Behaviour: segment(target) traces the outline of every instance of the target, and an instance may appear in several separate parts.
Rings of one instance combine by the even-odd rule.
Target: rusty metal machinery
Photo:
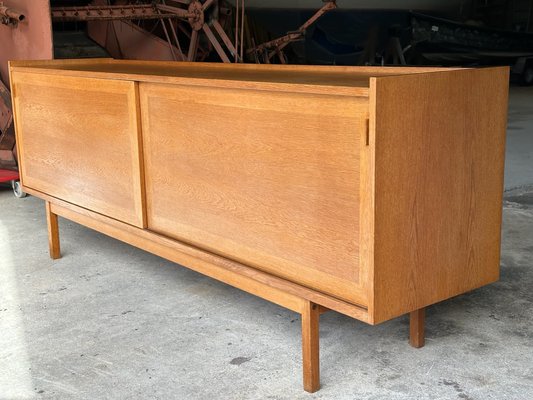
[[[187,60],[191,61],[196,59],[200,39],[199,34],[203,32],[223,62],[231,62],[221,43],[217,39],[211,27],[216,31],[223,43],[229,51],[231,56],[236,57],[237,51],[231,40],[225,32],[222,26],[218,20],[218,15],[214,15],[209,19],[206,18],[206,13],[210,11],[211,7],[215,8],[218,7],[218,1],[214,0],[208,0],[203,3],[198,0],[193,0],[189,3],[188,10],[195,15],[187,19],[192,29],[189,48],[187,56]]]
[[[304,39],[307,29],[326,13],[337,7],[335,0],[323,0],[324,4],[317,12],[295,31],[289,32],[284,36],[256,45],[254,38],[249,38],[246,52],[244,40],[245,22],[245,0],[234,0],[234,6],[229,6],[221,0],[166,0],[153,1],[149,4],[140,2],[116,1],[111,5],[101,0],[95,0],[91,5],[82,7],[57,7],[51,9],[52,21],[119,21],[127,27],[134,29],[130,24],[138,24],[143,20],[154,20],[160,25],[161,39],[166,40],[172,60],[203,61],[213,49],[222,62],[243,62],[245,53],[249,61],[260,63],[271,63],[276,55],[281,63],[288,63],[284,50],[292,42]],[[115,35],[116,48],[120,48],[120,42],[136,40],[143,37],[143,28],[127,37],[118,37],[129,35],[113,24],[108,31]],[[153,51],[137,54],[114,54],[130,58],[154,57]],[[228,23],[233,10],[234,12],[233,40],[228,33]],[[149,37],[147,31],[144,36]],[[101,41],[108,43],[108,39]]]
[[[305,37],[306,30],[327,12],[337,8],[336,0],[323,0],[325,4],[317,12],[295,31],[289,32],[285,35],[270,41],[255,46],[247,51],[248,54],[253,56],[256,63],[271,63],[274,56],[277,55],[279,59],[280,63],[287,64],[287,59],[283,49],[292,42],[304,39]]]
[[[163,1],[146,4],[116,4],[112,5],[104,4],[94,4],[82,7],[56,7],[51,9],[52,21],[112,21],[121,20],[126,21],[155,20],[159,22],[172,54],[173,59],[180,60],[196,61],[200,52],[202,60],[210,48],[214,49],[223,62],[241,61],[241,57],[238,56],[236,47],[225,31],[220,21],[222,17],[226,17],[231,14],[230,8],[221,6],[218,0],[174,0]],[[201,49],[201,40],[200,36],[203,32],[209,49]],[[185,41],[189,45],[182,45]]]
[[[15,137],[13,123],[13,119],[11,103],[11,96],[8,90],[0,80],[0,169],[10,169],[15,170],[17,169],[16,156]]]
[[[115,20],[128,19],[133,20],[150,19],[173,18],[187,18],[193,15],[184,10],[176,9],[171,12],[161,12],[161,9],[155,4],[133,4],[129,5],[84,6],[60,7],[55,7],[51,9],[51,13],[52,21],[81,21],[104,20]]]
[[[308,28],[327,12],[336,8],[335,0],[323,0],[325,4],[308,20],[296,30],[276,39],[257,45],[249,31],[245,14],[245,0],[234,0],[234,5],[230,5],[222,0],[93,0],[86,6],[54,7],[49,10],[52,22],[67,21],[83,21],[93,25],[88,30],[90,36],[116,58],[163,59],[186,61],[204,61],[214,50],[222,62],[243,62],[246,54],[248,61],[263,63],[271,63],[276,55],[281,63],[287,63],[287,58],[283,50],[292,42],[303,39]],[[16,169],[16,150],[12,119],[10,94],[7,88],[0,81],[0,168]],[[4,5],[0,0],[0,23],[16,28],[21,21],[26,22],[26,14],[35,17],[40,15],[31,13],[36,7],[26,1],[23,8],[27,14]],[[245,30],[247,30],[247,42],[245,46]]]
[[[5,6],[3,1],[0,1],[0,22],[5,25],[9,25],[16,26],[17,24],[25,19],[25,15],[20,12]]]
[[[178,24],[178,29],[187,35],[189,44],[187,54],[183,54],[183,59],[190,61],[196,61],[200,43],[200,34],[203,33],[210,45],[216,52],[222,61],[227,63],[231,62],[231,56],[236,61],[240,61],[237,56],[237,52],[236,47],[226,33],[220,21],[221,16],[227,17],[231,13],[229,7],[221,7],[219,0],[178,0],[177,4],[186,6],[188,15],[186,21],[190,28],[190,32],[186,30],[183,24]],[[156,5],[160,10],[177,14],[184,11],[180,7],[163,4]]]

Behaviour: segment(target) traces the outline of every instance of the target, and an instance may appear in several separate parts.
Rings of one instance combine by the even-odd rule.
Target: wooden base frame
[[[51,211],[51,204],[47,201],[45,204],[46,216],[47,220],[48,236],[50,257],[53,259],[58,259],[61,257],[60,248],[59,232],[58,221],[58,216]]]
[[[320,387],[319,353],[319,321],[320,313],[318,305],[308,302],[304,305],[301,316],[302,328],[303,383],[304,390],[311,393],[316,392]]]
[[[423,347],[425,344],[425,308],[421,308],[410,313],[410,344],[412,347],[419,348]]]
[[[319,304],[309,299],[308,293],[304,291],[298,293],[293,290],[283,290],[288,288],[275,288],[280,285],[273,277],[264,282],[260,279],[264,274],[257,273],[254,280],[241,275],[244,271],[233,272],[229,269],[220,275],[212,270],[208,273],[194,263],[186,265],[192,269],[226,283],[301,314],[302,344],[302,365],[304,390],[311,393],[316,392],[320,387],[319,346],[319,321],[320,315],[331,310],[323,304]],[[137,228],[131,227],[125,231],[132,230],[127,236],[117,235],[118,231],[112,226],[123,224],[102,216],[97,217],[95,213],[61,201],[53,202],[46,200],[45,204],[48,230],[50,257],[56,259],[61,258],[58,219],[59,215],[93,229],[162,256],[172,261],[178,262],[170,253],[166,253],[156,246],[151,246],[133,233]],[[414,347],[422,347],[424,343],[424,308],[411,313],[410,343]],[[363,311],[352,310],[348,315],[364,321]],[[158,240],[156,234],[152,239]]]

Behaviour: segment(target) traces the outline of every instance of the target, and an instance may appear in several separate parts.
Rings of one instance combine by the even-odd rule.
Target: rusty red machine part
[[[21,12],[9,7],[5,6],[3,1],[0,1],[0,22],[5,25],[12,25],[16,26],[17,24],[25,19],[25,15]]]
[[[187,18],[191,15],[185,10],[176,9],[175,12],[163,13],[157,4],[133,4],[129,5],[117,5],[95,6],[89,6],[59,7],[51,8],[51,16],[53,21],[81,21],[104,20],[112,20],[129,19],[131,20],[173,18],[180,17]]]
[[[325,4],[307,21],[297,29],[279,38],[256,45],[253,37],[248,37],[247,45],[248,49],[244,50],[245,0],[234,0],[234,7],[221,0],[178,0],[140,1],[116,0],[112,2],[105,0],[94,0],[86,6],[55,7],[47,9],[52,21],[84,21],[88,23],[89,36],[116,58],[203,61],[213,50],[222,62],[243,62],[246,54],[249,61],[270,63],[277,54],[280,63],[286,63],[287,59],[284,50],[292,42],[303,39],[307,28],[327,12],[336,8],[335,0],[323,0]],[[13,4],[20,4],[32,10],[38,7],[36,2],[7,0],[0,2],[0,18],[3,23],[15,26],[26,18],[25,13],[14,9]],[[153,21],[159,25],[158,34],[154,34],[154,24],[149,28],[139,23],[146,20]],[[229,29],[231,14],[234,9],[234,29]],[[44,19],[41,15],[31,14],[40,20]],[[227,34],[232,30],[235,38]],[[15,60],[21,57],[10,57]],[[51,34],[45,36],[51,38]]]
[[[221,6],[220,0],[171,0],[158,3],[142,4],[120,4],[108,5],[104,0],[96,0],[90,6],[80,7],[59,7],[51,9],[51,16],[53,21],[87,21],[91,22],[88,29],[90,37],[109,51],[115,58],[154,59],[168,59],[180,61],[198,61],[204,59],[211,49],[215,50],[222,62],[231,62],[232,57],[236,62],[243,59],[237,55],[237,49],[225,31],[223,24],[231,13],[231,8]],[[149,32],[135,27],[133,21],[154,20],[159,22],[167,42],[167,48],[154,52],[141,45],[134,48],[126,45],[134,41],[138,43],[143,38],[155,47],[161,47],[161,43]],[[205,36],[208,49],[201,47],[201,33]],[[188,43],[184,50],[181,46],[184,42]]]
[[[134,0],[93,0],[88,6],[55,7],[50,8],[49,1],[19,0],[0,0],[0,41],[2,48],[0,55],[0,74],[4,84],[9,85],[7,60],[28,59],[53,59],[52,22],[65,21],[86,21],[88,35],[114,58],[187,61],[203,61],[215,51],[222,62],[244,62],[246,55],[249,62],[270,63],[277,54],[280,63],[288,63],[284,50],[290,43],[304,38],[306,29],[327,12],[336,8],[335,0],[323,0],[325,4],[307,21],[296,30],[276,39],[258,45],[248,36],[248,46],[245,50],[245,0],[234,0],[234,6],[222,0]],[[16,150],[9,89],[0,82],[0,168],[16,170]]]
[[[258,45],[248,50],[248,54],[253,55],[254,59],[256,63],[271,63],[274,56],[277,55],[279,59],[280,63],[287,64],[287,59],[283,49],[292,42],[302,40],[305,36],[306,30],[327,12],[337,8],[336,0],[325,0],[323,5],[317,12],[295,31],[289,32],[285,35],[270,41]]]
[[[8,90],[0,80],[0,169],[17,170],[15,139],[13,124],[13,119],[10,94]]]
[[[15,197],[20,198],[26,197],[27,195],[22,189],[20,182],[20,177],[18,171],[8,170],[4,169],[0,169],[0,183],[4,183],[9,182],[13,190]]]
[[[11,95],[9,91],[9,84],[8,61],[23,59],[49,59],[53,58],[52,35],[50,16],[50,7],[47,1],[23,0],[6,0],[0,2],[0,125],[0,169],[13,171],[17,170],[15,138],[11,108]]]
[[[222,0],[172,0],[143,4],[126,2],[110,5],[104,0],[95,0],[90,6],[80,7],[60,7],[51,9],[52,21],[89,21],[89,35],[98,43],[109,51],[114,58],[152,59],[202,61],[213,49],[222,62],[244,62],[244,52],[245,0],[235,0],[235,36],[233,41],[226,32],[225,26],[231,11],[231,7],[222,5]],[[272,63],[274,55],[278,57],[280,63],[288,63],[284,50],[290,43],[304,39],[306,30],[327,12],[337,8],[336,0],[323,0],[325,4],[310,18],[296,30],[292,31],[281,37],[256,45],[252,39],[253,46],[245,51],[250,60],[259,63]],[[161,40],[167,42],[166,46],[147,31],[135,27],[132,21],[149,20],[158,20],[164,34]],[[144,46],[128,46],[133,42],[137,43],[144,38],[158,50],[148,49]]]
[[[15,137],[13,123],[13,116],[11,106],[11,100],[10,93],[0,80],[0,183],[10,182],[15,196],[19,198],[27,196],[22,190],[20,183],[16,155]]]

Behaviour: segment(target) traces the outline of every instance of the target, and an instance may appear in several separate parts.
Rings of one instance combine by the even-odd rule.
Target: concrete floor
[[[509,113],[508,134],[506,148],[506,159],[505,182],[506,190],[533,184],[533,88],[527,87],[512,86],[509,101]]]
[[[373,327],[335,313],[324,314],[321,319],[321,351],[322,389],[315,395],[306,394],[301,387],[300,329],[299,315],[65,220],[60,221],[64,258],[53,263],[49,258],[42,201],[32,197],[18,201],[9,190],[0,190],[0,399],[355,399],[533,399],[533,140],[533,88],[512,88],[506,176],[506,191],[502,251],[502,272],[500,282],[431,307],[427,319],[427,345],[417,351],[407,345],[408,320],[404,317]]]

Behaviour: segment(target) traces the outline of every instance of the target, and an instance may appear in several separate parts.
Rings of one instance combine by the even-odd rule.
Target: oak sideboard
[[[319,314],[333,310],[373,325],[410,313],[410,342],[415,348],[424,345],[424,307],[499,280],[499,271],[504,155],[509,72],[507,67],[476,69],[248,65],[172,62],[91,60],[20,61],[9,64],[22,187],[27,192],[45,200],[51,258],[60,258],[58,215],[163,257],[301,314],[304,389],[311,392],[319,389]]]

